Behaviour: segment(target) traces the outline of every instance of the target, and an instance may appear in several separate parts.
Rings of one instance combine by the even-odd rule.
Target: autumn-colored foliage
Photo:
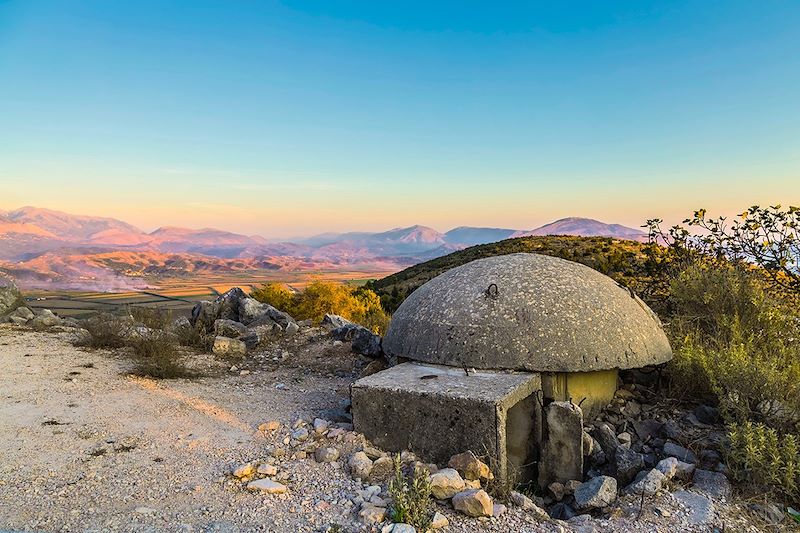
[[[366,327],[379,334],[384,333],[388,325],[389,318],[383,309],[379,298],[376,293],[363,287],[356,287],[329,281],[314,281],[301,291],[293,291],[284,285],[277,283],[269,283],[255,289],[251,294],[253,298],[287,312],[298,320],[310,319],[317,323],[327,314],[336,314]]]

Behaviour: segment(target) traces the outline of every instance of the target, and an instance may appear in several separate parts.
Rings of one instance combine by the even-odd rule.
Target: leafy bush
[[[431,487],[428,477],[428,472],[423,469],[419,471],[412,468],[409,477],[403,473],[399,455],[394,458],[394,466],[395,474],[389,483],[389,493],[392,499],[391,516],[394,523],[405,523],[413,526],[419,531],[428,531],[432,521],[433,509],[431,499]]]
[[[327,281],[313,281],[303,291],[293,292],[281,284],[273,283],[267,284],[254,290],[251,294],[253,298],[287,312],[299,320],[309,319],[319,323],[327,313],[337,314],[347,319],[360,324],[377,333],[383,334],[388,326],[389,318],[383,309],[379,298],[375,292],[363,287],[354,287]]]
[[[87,332],[86,336],[80,343],[96,349],[101,348],[121,348],[125,345],[132,331],[132,322],[126,317],[122,317],[107,313],[102,313],[89,318],[82,323],[83,327]]]
[[[800,444],[797,437],[791,433],[779,435],[777,431],[760,424],[745,422],[741,424],[732,424],[728,431],[730,444],[726,452],[726,461],[735,479],[750,486],[772,487],[777,489],[785,495],[795,499],[800,497]]]

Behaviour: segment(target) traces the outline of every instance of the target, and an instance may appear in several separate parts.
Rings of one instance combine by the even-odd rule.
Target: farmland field
[[[270,282],[284,283],[295,289],[301,289],[313,280],[327,280],[360,285],[372,279],[382,278],[392,272],[341,271],[343,272],[267,272],[254,275],[238,274],[211,276],[190,280],[183,278],[154,280],[151,288],[136,291],[116,292],[102,292],[57,290],[49,291],[33,289],[25,292],[29,307],[36,309],[49,309],[63,317],[83,318],[98,312],[116,312],[127,306],[140,306],[155,307],[171,311],[176,315],[188,315],[195,303],[200,300],[211,299],[233,287],[239,287],[248,292],[259,285]]]

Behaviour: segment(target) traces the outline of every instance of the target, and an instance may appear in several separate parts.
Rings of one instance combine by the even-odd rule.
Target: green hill
[[[645,299],[652,288],[650,282],[659,247],[639,242],[602,237],[546,236],[536,236],[508,239],[493,243],[474,246],[408,268],[390,276],[370,283],[369,287],[381,297],[382,304],[387,311],[393,312],[411,292],[430,279],[452,268],[480,258],[522,252],[538,253],[557,257],[581,263],[611,277],[621,284],[632,289]]]

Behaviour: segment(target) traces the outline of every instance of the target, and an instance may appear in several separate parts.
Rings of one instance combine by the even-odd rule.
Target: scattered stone
[[[248,483],[247,489],[251,491],[257,491],[269,494],[283,494],[289,489],[283,484],[267,479],[259,479]]]
[[[359,513],[359,518],[361,522],[367,525],[373,525],[382,523],[386,519],[387,509],[383,507],[378,507],[371,504],[363,504]]]
[[[638,474],[635,479],[634,482],[627,487],[624,492],[627,494],[644,495],[650,496],[656,494],[661,488],[666,479],[665,475],[657,469],[652,469],[648,471],[643,471]]]
[[[10,279],[4,276],[0,275],[0,317],[9,314],[17,308],[24,300],[19,290],[14,282]]]
[[[607,457],[613,457],[620,444],[613,429],[607,424],[601,424],[591,430],[590,435],[596,440]]]
[[[286,327],[285,330],[285,334],[290,336],[296,334],[299,330],[300,328],[296,322],[289,322]]]
[[[267,422],[263,423],[258,426],[258,430],[264,433],[274,431],[280,428],[280,422],[276,420],[272,420]]]
[[[494,506],[491,498],[483,489],[474,489],[457,493],[452,498],[452,503],[455,509],[471,517],[485,517],[492,516]]]
[[[362,451],[354,453],[348,462],[352,478],[365,480],[369,478],[373,463],[366,453]]]
[[[324,434],[328,429],[330,424],[327,420],[316,418],[313,423],[314,432],[318,434]]]
[[[511,503],[525,511],[532,514],[537,518],[541,520],[546,520],[550,516],[530,498],[521,493],[514,491],[510,492],[510,499]]]
[[[730,497],[731,493],[731,486],[726,476],[720,473],[701,469],[696,469],[693,478],[693,489],[700,492],[704,493],[717,499],[726,499]]]
[[[240,340],[227,337],[217,336],[214,341],[212,351],[215,355],[234,356],[246,356],[247,350],[245,343]]]
[[[630,448],[632,443],[632,438],[629,432],[624,432],[617,435],[618,442],[619,440],[620,445],[626,448]]]
[[[449,521],[446,516],[441,513],[437,511],[434,515],[431,522],[430,527],[432,529],[441,529],[445,528],[449,526]]]
[[[382,529],[382,533],[416,533],[417,529],[409,524],[401,523],[395,523],[387,526]]]
[[[572,507],[564,503],[557,503],[549,508],[549,517],[555,520],[569,520],[575,516],[575,512]]]
[[[462,492],[465,488],[465,482],[457,470],[450,468],[445,468],[433,474],[428,478],[431,486],[431,493],[434,498],[441,500],[452,498],[456,494]]]
[[[721,463],[722,459],[721,455],[717,451],[709,449],[701,450],[698,466],[703,469],[707,470],[711,470],[715,469]]]
[[[564,495],[573,495],[577,488],[582,482],[578,480],[571,480],[564,484]]]
[[[616,500],[617,494],[617,480],[609,476],[599,476],[581,484],[576,490],[574,496],[576,505],[579,509],[586,510],[603,508],[608,506]]]
[[[710,523],[714,518],[714,507],[712,502],[707,496],[686,491],[678,491],[672,494],[674,499],[685,507],[688,511],[686,518],[690,525],[697,526]]]
[[[688,463],[682,461],[678,461],[676,466],[676,470],[675,477],[682,480],[687,481],[691,480],[694,474],[696,467],[694,464]]]
[[[247,463],[237,467],[237,468],[232,471],[233,476],[240,479],[250,477],[256,473],[256,467],[251,463]]]
[[[500,503],[494,503],[493,506],[492,515],[490,516],[497,517],[498,517],[505,513],[506,509],[507,509],[506,506]]]
[[[315,450],[315,458],[317,462],[324,463],[329,463],[335,461],[339,458],[340,453],[338,449],[333,447],[323,447]]]
[[[462,475],[465,480],[476,480],[487,481],[493,479],[493,475],[488,465],[479,460],[471,450],[466,452],[452,456],[448,462],[448,466],[458,471]]]
[[[613,458],[612,466],[614,471],[614,475],[621,484],[629,484],[635,477],[645,466],[643,455],[632,450],[619,446]]]
[[[305,441],[309,438],[309,434],[308,430],[304,427],[300,427],[296,429],[291,433],[291,438],[295,440],[301,441]]]
[[[696,457],[693,452],[682,446],[670,441],[669,441],[664,444],[663,451],[665,455],[675,457],[681,461],[691,463],[696,463],[697,461]]]
[[[548,485],[548,489],[556,501],[561,501],[565,494],[564,485],[559,482],[554,482]]]
[[[273,476],[277,474],[277,466],[266,463],[264,463],[259,465],[256,471],[259,474],[269,476]]]
[[[363,447],[363,451],[370,459],[375,460],[382,457],[386,457],[386,454],[380,450],[376,448],[368,446]]]
[[[381,457],[373,462],[369,477],[370,481],[379,481],[384,480],[391,476],[394,471],[394,463],[392,459],[388,457]]]
[[[643,442],[647,442],[658,435],[661,431],[663,424],[657,420],[651,419],[640,420],[633,423],[634,430],[639,439]]]
[[[662,460],[657,464],[655,468],[664,475],[665,479],[668,480],[672,479],[676,474],[678,470],[678,466],[679,462],[675,457],[669,457]]]

